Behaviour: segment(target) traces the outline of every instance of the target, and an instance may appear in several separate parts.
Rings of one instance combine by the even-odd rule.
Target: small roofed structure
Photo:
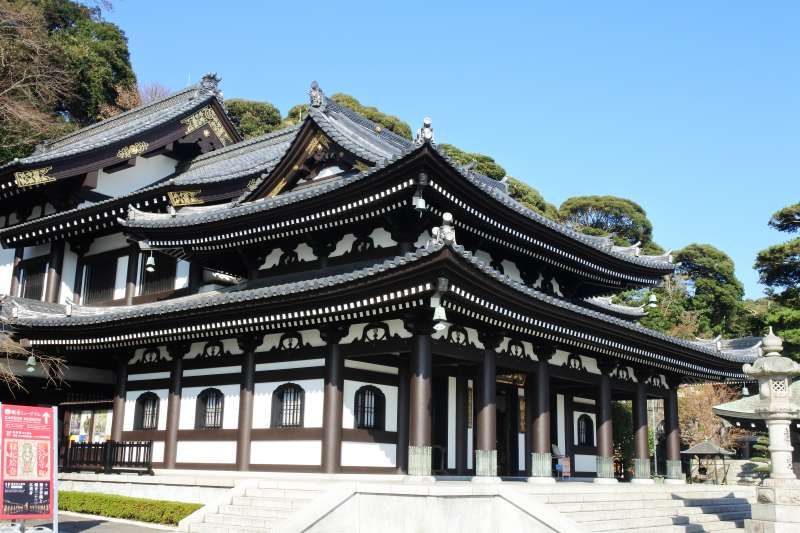
[[[699,480],[707,482],[713,480],[715,484],[723,484],[726,482],[727,470],[724,457],[734,455],[734,452],[725,449],[710,441],[706,440],[680,452],[684,457],[688,457],[690,461],[690,472],[693,479]],[[709,474],[708,467],[708,463],[709,459],[713,459],[713,473]],[[722,458],[722,472],[717,467],[717,459]],[[697,460],[697,468],[695,469],[692,462],[696,456]]]

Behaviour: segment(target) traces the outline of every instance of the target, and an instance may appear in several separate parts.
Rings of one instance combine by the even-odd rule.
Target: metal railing
[[[131,472],[153,475],[152,462],[152,441],[127,441],[121,442],[107,441],[102,443],[70,443],[65,451],[62,472],[91,471],[108,474],[113,473]]]

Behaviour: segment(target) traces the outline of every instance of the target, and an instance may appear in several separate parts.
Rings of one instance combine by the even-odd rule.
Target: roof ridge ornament
[[[219,83],[222,79],[215,73],[207,73],[202,77],[201,82],[201,87],[204,89],[209,89],[216,92]]]
[[[426,115],[423,120],[423,124],[421,128],[417,130],[415,141],[416,144],[421,145],[427,142],[434,142],[434,132],[432,126],[432,119]]]
[[[322,107],[324,103],[325,96],[323,91],[315,79],[311,84],[311,88],[309,92],[309,99],[311,107]]]

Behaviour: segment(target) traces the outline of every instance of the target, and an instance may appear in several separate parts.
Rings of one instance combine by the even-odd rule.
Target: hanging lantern
[[[648,306],[649,308],[653,308],[657,307],[657,297],[655,293],[651,293],[648,300]]]
[[[155,272],[155,260],[151,251],[151,253],[147,259],[145,268],[146,272],[151,273]]]
[[[36,360],[35,356],[31,355],[27,358],[26,369],[27,373],[31,373],[35,371],[36,361]]]

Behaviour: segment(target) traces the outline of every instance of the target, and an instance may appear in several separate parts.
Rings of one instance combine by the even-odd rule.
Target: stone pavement
[[[62,513],[59,517],[59,533],[81,533],[85,532],[94,533],[158,533],[159,530],[141,526],[123,523],[112,522],[98,518],[90,518],[83,516],[69,516]],[[25,526],[30,529],[35,526],[44,526],[48,529],[52,527],[51,523],[42,521],[28,521]],[[0,525],[0,531],[4,530]]]

